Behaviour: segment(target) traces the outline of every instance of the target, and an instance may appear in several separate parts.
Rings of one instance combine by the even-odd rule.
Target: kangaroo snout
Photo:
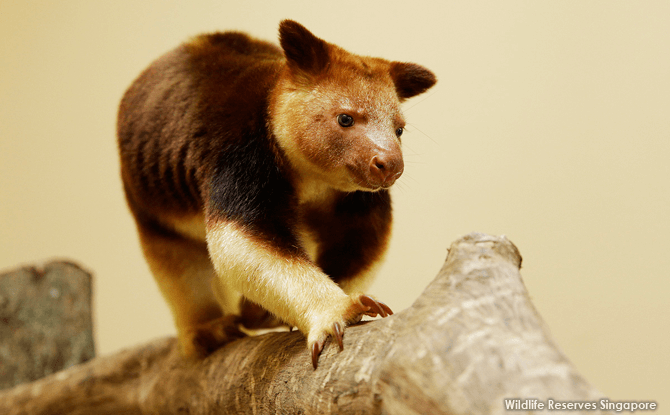
[[[402,174],[404,170],[404,164],[401,152],[397,151],[381,152],[373,156],[369,164],[370,180],[370,184],[385,188],[391,187]]]

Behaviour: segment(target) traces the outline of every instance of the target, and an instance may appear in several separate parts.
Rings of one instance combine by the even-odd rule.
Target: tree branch
[[[327,344],[320,358],[318,369],[313,371],[303,336],[297,332],[274,333],[242,339],[229,344],[202,361],[186,361],[179,356],[175,338],[162,339],[106,357],[102,357],[34,382],[0,392],[0,413],[19,414],[159,414],[296,413],[325,414],[335,413],[434,414],[478,414],[505,413],[503,398],[527,398],[596,402],[602,395],[584,380],[556,346],[530,300],[519,273],[521,258],[516,247],[505,237],[471,234],[453,243],[443,269],[411,307],[388,318],[355,325],[346,330],[342,353],[335,344]]]
[[[75,264],[62,261],[52,261],[42,266],[24,267],[7,272],[0,273],[0,390],[19,384],[36,380],[66,368],[93,358],[95,354],[91,311],[92,275]]]

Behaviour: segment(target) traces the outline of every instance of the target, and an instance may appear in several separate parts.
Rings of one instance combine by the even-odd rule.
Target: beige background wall
[[[670,1],[347,1],[332,2],[188,1],[0,1],[0,270],[60,256],[78,260],[96,274],[95,316],[99,353],[106,354],[174,331],[168,313],[141,257],[133,225],[122,196],[115,143],[115,118],[118,101],[134,77],[153,59],[190,36],[205,31],[238,28],[274,40],[279,19],[293,17],[324,38],[357,53],[418,62],[434,70],[440,81],[430,93],[407,102],[406,172],[394,191],[397,222],[388,260],[372,291],[398,311],[410,305],[441,267],[449,243],[472,230],[507,235],[524,254],[523,276],[533,299],[560,346],[581,371],[611,399],[660,400],[665,407],[670,374],[668,297],[670,284]]]

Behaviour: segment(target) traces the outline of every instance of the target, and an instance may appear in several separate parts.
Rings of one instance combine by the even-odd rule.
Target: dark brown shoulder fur
[[[287,205],[290,185],[278,167],[282,162],[267,130],[268,95],[281,69],[284,59],[280,49],[271,43],[256,40],[242,33],[228,32],[200,36],[160,58],[141,74],[123,98],[118,123],[118,131],[122,162],[122,175],[129,203],[136,215],[155,219],[167,215],[184,216],[205,209],[259,228],[269,211],[277,211],[277,206]],[[266,206],[255,206],[256,201]]]

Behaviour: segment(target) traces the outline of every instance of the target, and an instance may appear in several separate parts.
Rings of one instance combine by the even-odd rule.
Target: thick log
[[[603,396],[581,376],[556,346],[530,300],[519,273],[521,258],[516,247],[504,237],[472,234],[452,243],[446,263],[436,278],[410,308],[391,317],[355,325],[345,331],[343,352],[331,343],[326,346],[316,370],[312,369],[304,338],[299,332],[274,333],[241,339],[227,345],[202,361],[184,361],[177,352],[175,338],[161,339],[145,345],[93,360],[38,381],[0,392],[0,413],[19,414],[213,414],[244,413],[263,414],[286,413],[331,414],[505,414],[504,398],[529,398],[595,402]]]
[[[88,360],[94,356],[91,305],[91,275],[75,264],[61,261],[53,261],[42,267],[26,267],[0,274],[0,389],[35,380]]]

